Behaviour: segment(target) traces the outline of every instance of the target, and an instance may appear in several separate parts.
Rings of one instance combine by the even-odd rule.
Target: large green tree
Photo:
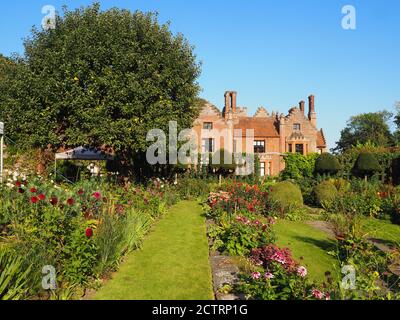
[[[195,100],[199,92],[198,77],[201,69],[193,52],[193,48],[181,34],[173,35],[169,29],[169,24],[160,24],[155,13],[132,12],[115,8],[105,11],[100,10],[98,2],[91,6],[70,11],[64,6],[62,15],[57,15],[56,29],[44,30],[33,29],[31,35],[25,42],[25,54],[18,64],[18,71],[9,85],[12,95],[1,107],[0,116],[7,123],[8,133],[20,146],[58,149],[62,147],[72,147],[82,145],[112,148],[125,159],[140,158],[151,142],[146,142],[147,131],[157,128],[167,131],[169,121],[178,121],[178,128],[189,128],[198,114],[198,104]]]
[[[343,152],[358,144],[362,144],[371,143],[378,146],[391,146],[394,142],[394,137],[390,130],[388,123],[392,116],[392,113],[384,110],[379,112],[361,114],[351,117],[346,126],[341,132],[340,140],[336,143],[337,145],[333,151],[338,152]]]

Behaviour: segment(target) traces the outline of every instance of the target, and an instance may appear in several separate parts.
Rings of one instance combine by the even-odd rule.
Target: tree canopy
[[[352,147],[358,144],[364,144],[369,142],[379,146],[391,146],[394,142],[394,137],[390,130],[388,123],[392,116],[392,113],[385,111],[370,113],[365,113],[351,117],[346,126],[341,132],[341,136],[334,151],[337,152],[343,152]]]
[[[99,3],[71,11],[64,7],[62,16],[56,16],[56,29],[44,30],[33,29],[31,35],[25,42],[25,55],[20,59],[14,59],[18,70],[7,84],[13,94],[3,100],[0,116],[7,124],[8,135],[19,144],[28,147],[50,148],[71,147],[86,145],[97,147],[109,147],[122,154],[144,153],[147,148],[146,135],[149,130],[156,128],[168,133],[168,121],[177,121],[178,129],[191,127],[198,113],[199,102],[195,100],[199,92],[198,77],[200,73],[200,66],[193,52],[193,48],[181,34],[173,35],[169,29],[169,24],[160,24],[155,13],[132,12],[115,8],[101,12]]]

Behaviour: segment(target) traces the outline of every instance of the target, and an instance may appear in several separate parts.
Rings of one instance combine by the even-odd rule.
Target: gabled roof
[[[323,129],[321,129],[321,130],[317,132],[317,147],[324,147],[325,149],[326,145],[326,141],[323,131]]]
[[[254,137],[279,137],[279,133],[275,122],[276,118],[268,117],[257,118],[249,117],[238,118],[239,122],[234,127],[234,129],[242,129],[242,136],[246,136],[246,129],[254,129]]]

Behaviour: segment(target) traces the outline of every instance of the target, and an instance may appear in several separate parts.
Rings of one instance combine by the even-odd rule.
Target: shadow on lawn
[[[295,236],[296,239],[302,242],[306,243],[311,244],[322,249],[323,250],[328,251],[332,250],[336,248],[336,244],[334,240],[327,239],[325,240],[318,240],[313,238],[301,236]]]

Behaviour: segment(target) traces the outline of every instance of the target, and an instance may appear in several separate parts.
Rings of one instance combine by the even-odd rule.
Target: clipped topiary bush
[[[317,159],[315,165],[315,172],[319,174],[326,174],[330,175],[333,174],[333,175],[337,173],[341,168],[340,164],[337,158],[333,155],[329,153],[322,153]]]
[[[366,180],[368,178],[367,177],[372,175],[381,170],[380,164],[374,155],[375,154],[369,153],[360,153],[355,164],[354,171],[357,175],[364,176]]]
[[[289,181],[282,181],[284,182],[279,182],[270,187],[269,194],[269,200],[271,201],[271,205],[275,208],[282,213],[284,213],[291,209],[299,207],[303,205],[303,197],[300,188],[295,184]]]
[[[328,180],[326,180],[321,182],[321,183],[314,187],[314,194],[315,202],[318,206],[323,207],[328,204],[330,203],[337,197],[338,193],[337,189],[332,181]]]

